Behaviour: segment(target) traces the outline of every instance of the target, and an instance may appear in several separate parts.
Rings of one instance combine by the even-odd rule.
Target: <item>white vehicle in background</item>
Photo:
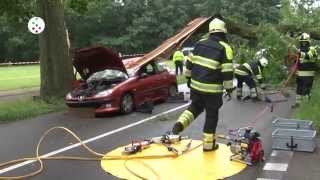
[[[188,56],[189,54],[193,52],[194,48],[195,47],[184,47],[183,46],[182,51],[184,55],[184,56]]]
[[[183,47],[185,48],[181,48],[183,49],[181,50],[185,57],[183,64],[185,65],[187,60],[187,56],[188,56],[193,52],[194,48],[195,47]]]

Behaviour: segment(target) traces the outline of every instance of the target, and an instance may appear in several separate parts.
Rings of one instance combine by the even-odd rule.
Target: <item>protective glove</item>
[[[191,86],[191,77],[187,77],[187,85],[189,89]]]

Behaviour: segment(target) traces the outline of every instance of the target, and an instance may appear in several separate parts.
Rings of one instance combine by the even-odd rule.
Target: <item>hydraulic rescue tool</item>
[[[182,141],[180,140],[188,139],[188,137],[186,136],[177,135],[169,134],[164,134],[164,135],[157,137],[150,138],[152,139],[150,140],[154,143],[161,144],[171,144],[176,143]]]
[[[229,141],[227,144],[230,148],[231,152],[233,153],[230,158],[231,161],[237,161],[248,165],[252,165],[262,161],[264,160],[264,152],[260,138],[260,134],[251,127],[243,127],[245,128],[240,128],[234,129],[229,131],[229,136],[217,136],[220,138],[226,139]]]
[[[134,142],[133,140],[130,146],[126,146],[124,149],[123,154],[130,155],[130,154],[134,154],[138,152],[142,151],[142,150],[147,148],[150,147],[151,141],[149,140],[143,140],[145,141]]]
[[[138,141],[133,141],[131,144],[131,145],[125,147],[123,153],[124,154],[131,155],[129,154],[134,154],[143,150],[144,149],[148,148],[152,144],[159,144],[164,145],[167,149],[167,150],[172,152],[178,155],[180,154],[178,150],[170,145],[173,144],[180,142],[181,140],[188,139],[188,137],[186,136],[177,135],[169,134],[165,134],[163,135],[158,137],[154,137],[148,140]],[[191,140],[189,144],[187,144],[186,149],[190,148],[191,142]],[[182,152],[182,154],[184,150],[185,151],[184,149]]]

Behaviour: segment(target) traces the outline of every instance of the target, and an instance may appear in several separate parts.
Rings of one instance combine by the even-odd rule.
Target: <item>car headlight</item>
[[[94,97],[102,97],[110,95],[113,91],[114,90],[111,89],[107,90],[97,93]]]
[[[72,99],[72,97],[71,93],[69,93],[66,95],[66,99]]]

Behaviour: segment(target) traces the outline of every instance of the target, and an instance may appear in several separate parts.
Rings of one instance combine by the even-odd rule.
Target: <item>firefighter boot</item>
[[[178,121],[178,122],[175,123],[172,130],[172,133],[176,135],[183,131],[183,127],[182,123]]]
[[[203,151],[205,152],[214,151],[218,149],[219,147],[219,145],[215,143],[215,139],[213,142],[209,144],[210,143],[205,143],[204,141],[203,146]]]
[[[203,150],[204,152],[213,151],[217,150],[219,147],[219,146],[220,145],[216,144],[215,135],[213,134],[203,133]]]
[[[194,120],[194,116],[192,112],[188,110],[185,110],[180,116],[177,121],[174,125],[172,131],[173,134],[178,134],[184,130],[184,128],[185,128]]]

